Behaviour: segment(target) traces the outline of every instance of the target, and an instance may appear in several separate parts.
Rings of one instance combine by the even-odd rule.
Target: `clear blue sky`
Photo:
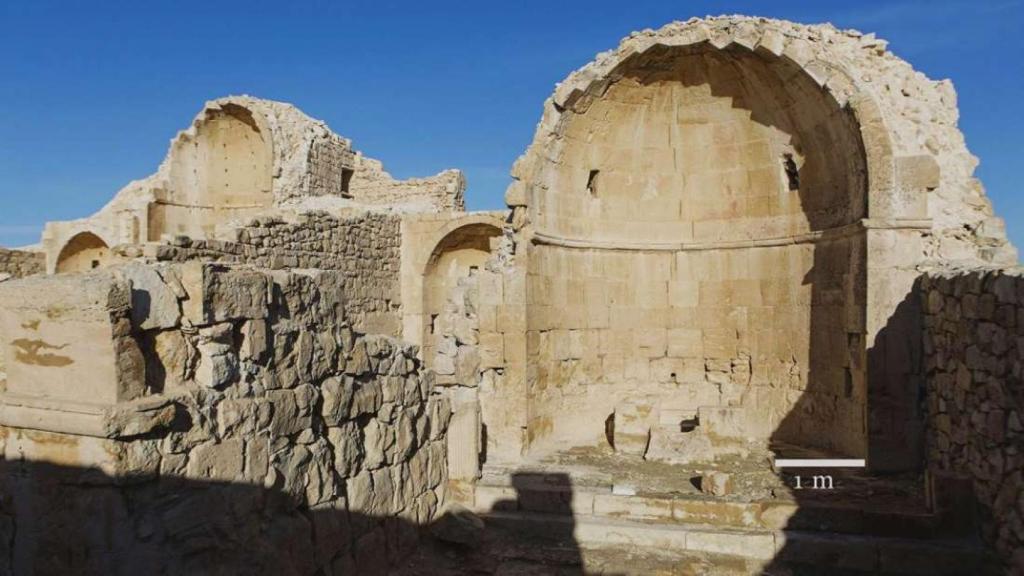
[[[809,23],[831,21],[838,27],[873,31],[890,42],[890,48],[932,78],[952,78],[960,95],[961,125],[971,151],[983,160],[978,172],[1016,244],[1024,249],[1024,211],[1020,195],[1024,156],[1024,0],[804,2],[704,2],[621,0],[502,2],[337,2],[285,1],[65,2],[0,0],[0,246],[35,243],[44,221],[85,216],[100,208],[123,184],[154,172],[175,132],[185,127],[207,98],[243,93],[291,102],[354,141],[355,147],[378,159],[397,177],[428,175],[449,167],[462,168],[468,176],[470,209],[500,208],[511,164],[530,142],[544,101],[557,82],[632,31],[707,14],[738,13],[776,17]]]

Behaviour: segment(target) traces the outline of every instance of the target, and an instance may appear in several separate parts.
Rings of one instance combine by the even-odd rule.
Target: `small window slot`
[[[587,189],[590,194],[594,197],[598,197],[598,188],[600,172],[599,170],[590,170],[588,177],[587,184]]]
[[[787,180],[788,190],[795,191],[799,189],[800,184],[799,175],[799,171],[791,153],[783,153],[783,169]]]
[[[349,168],[341,168],[341,195],[344,197],[351,197],[350,188],[351,179],[354,174],[354,170]]]

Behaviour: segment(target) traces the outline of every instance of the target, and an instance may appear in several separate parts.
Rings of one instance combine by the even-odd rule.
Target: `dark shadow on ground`
[[[981,576],[1000,572],[981,549],[976,524],[968,511],[973,505],[961,490],[958,500],[927,494],[923,460],[925,423],[922,354],[921,308],[916,289],[911,288],[864,352],[863,361],[858,360],[851,333],[848,373],[865,375],[866,404],[865,428],[867,468],[792,468],[776,470],[798,507],[783,529],[787,539],[763,573],[774,576],[900,574]],[[837,294],[821,281],[823,267],[830,266],[829,250],[815,249],[815,270],[808,274],[814,304],[822,303],[822,311],[812,305],[810,358],[812,364],[806,391],[772,436],[773,444],[785,452],[793,450],[791,431],[802,426],[803,415],[822,410],[814,391],[830,381],[819,372],[836,360],[823,345],[832,329],[835,323],[821,314],[835,304]],[[783,454],[787,456],[840,458],[858,456],[812,446],[810,451]]]
[[[453,576],[465,574],[499,574],[503,576],[581,576],[585,574],[584,560],[575,533],[576,525],[571,509],[573,493],[570,476],[560,473],[539,473],[519,472],[511,475],[510,486],[514,492],[513,497],[495,502],[484,518],[486,529],[478,547],[452,546],[436,539],[427,540],[400,576]],[[600,573],[612,576],[616,573],[606,571]]]

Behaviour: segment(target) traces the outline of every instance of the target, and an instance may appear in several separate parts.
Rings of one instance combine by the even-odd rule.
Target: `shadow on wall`
[[[175,478],[114,478],[97,469],[24,461],[0,462],[0,575],[108,575],[163,574],[216,575],[258,574],[277,575],[420,575],[490,573],[506,560],[496,552],[514,547],[519,551],[545,549],[529,573],[583,574],[569,505],[572,493],[566,476],[552,486],[566,489],[552,499],[538,500],[536,477],[517,475],[513,482],[518,494],[516,500],[497,503],[495,510],[548,508],[561,501],[564,513],[554,517],[540,533],[516,531],[515,541],[488,541],[482,548],[468,548],[449,542],[481,537],[467,532],[464,521],[445,517],[426,527],[402,518],[369,516],[333,507],[305,509],[285,491],[256,485]],[[431,539],[414,555],[425,533],[448,521],[448,542]]]
[[[873,346],[867,350],[868,374],[868,411],[867,418],[870,467],[876,471],[919,471],[924,469],[924,398],[922,334],[922,312],[917,281],[875,337]]]
[[[267,574],[282,575],[343,574],[386,574],[391,563],[409,553],[417,543],[420,527],[404,519],[372,517],[333,508],[303,509],[285,492],[256,485],[168,478],[151,479],[113,478],[100,470],[24,461],[0,462],[0,575],[180,574],[203,575]]]
[[[821,574],[822,565],[835,567],[829,574],[919,574],[993,575],[1003,573],[982,548],[972,492],[961,484],[932,482],[929,490],[924,473],[924,392],[922,365],[922,309],[916,284],[876,334],[874,345],[865,352],[868,365],[868,469],[832,468],[792,468],[777,472],[797,504],[796,512],[785,523],[786,541],[763,571],[768,575]],[[824,539],[801,537],[807,530],[844,534],[830,542]],[[857,519],[851,524],[842,511],[858,510]],[[829,457],[843,457],[842,453],[825,455]],[[859,539],[857,535],[869,536],[873,539]],[[808,408],[798,403],[795,409]]]

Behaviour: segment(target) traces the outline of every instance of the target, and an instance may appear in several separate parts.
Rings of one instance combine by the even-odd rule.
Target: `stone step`
[[[478,483],[474,491],[472,507],[478,513],[515,511],[637,520],[662,524],[693,523],[740,529],[771,530],[794,530],[926,539],[953,538],[968,538],[973,536],[973,527],[968,524],[944,522],[942,517],[926,511],[871,509],[837,503],[818,502],[798,504],[792,501],[767,501],[737,502],[711,497],[683,495],[614,495],[610,487],[561,485],[557,484],[520,482],[518,486]]]
[[[934,576],[995,573],[995,566],[991,557],[978,547],[956,540],[928,541],[910,539],[810,533],[785,530],[740,530],[697,524],[654,523],[588,515],[573,516],[527,512],[495,512],[482,515],[488,528],[545,539],[562,546],[577,546],[583,550],[622,546],[680,554],[705,553],[759,561],[762,567],[787,568],[789,574],[870,574]]]

